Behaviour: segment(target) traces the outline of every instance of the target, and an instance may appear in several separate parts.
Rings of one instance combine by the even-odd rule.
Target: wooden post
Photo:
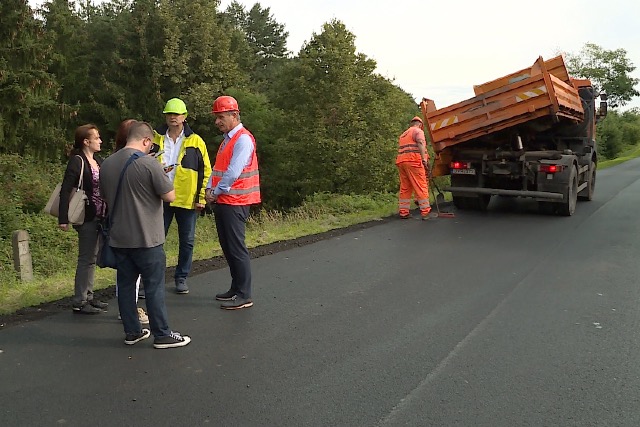
[[[12,236],[14,267],[16,271],[20,273],[21,279],[23,281],[32,281],[33,279],[32,257],[29,248],[29,235],[27,231],[23,230],[18,230],[13,232]]]

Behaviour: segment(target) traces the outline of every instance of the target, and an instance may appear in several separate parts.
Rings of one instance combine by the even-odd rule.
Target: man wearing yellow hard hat
[[[158,145],[159,154],[158,158],[163,165],[165,172],[172,182],[176,193],[176,199],[170,203],[164,203],[164,226],[166,235],[174,218],[177,222],[179,241],[179,252],[175,275],[175,291],[179,294],[187,294],[189,290],[187,283],[187,278],[191,270],[197,214],[205,207],[205,188],[212,170],[208,153],[205,143],[202,138],[193,131],[185,121],[188,114],[186,105],[179,97],[168,100],[163,111],[167,123],[155,129],[154,136],[154,143]]]

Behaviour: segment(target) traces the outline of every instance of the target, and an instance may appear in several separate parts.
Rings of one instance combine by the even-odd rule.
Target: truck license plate
[[[454,174],[474,175],[476,174],[476,170],[474,169],[453,169],[452,168],[451,173]]]

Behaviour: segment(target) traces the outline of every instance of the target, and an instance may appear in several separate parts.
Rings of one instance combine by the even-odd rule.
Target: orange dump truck
[[[435,153],[433,176],[451,175],[451,186],[445,189],[452,193],[454,205],[460,209],[486,209],[492,195],[535,198],[542,212],[573,215],[577,199],[592,200],[595,188],[597,159],[595,135],[596,119],[606,112],[606,95],[601,95],[600,109],[596,111],[595,99],[600,95],[595,93],[590,81],[570,78],[562,57],[558,56],[547,61],[541,57],[530,67],[474,87],[475,97],[441,109],[436,109],[434,102],[426,97],[421,103],[421,108]]]

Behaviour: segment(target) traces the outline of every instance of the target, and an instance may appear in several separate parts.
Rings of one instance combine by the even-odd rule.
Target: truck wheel
[[[575,166],[571,166],[571,170],[568,184],[564,196],[565,196],[563,202],[559,206],[559,211],[560,215],[566,216],[570,216],[574,214],[577,202],[577,188],[578,186],[577,171]]]
[[[588,186],[578,194],[578,199],[581,200],[589,201],[593,200],[594,190],[595,190],[596,174],[596,163],[593,162],[590,164],[589,175],[587,179]]]

